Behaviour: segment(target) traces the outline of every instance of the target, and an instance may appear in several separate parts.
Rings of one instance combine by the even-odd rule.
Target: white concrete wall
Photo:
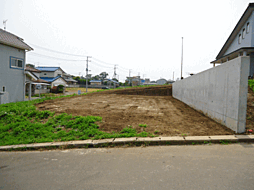
[[[197,110],[201,111],[208,116],[238,133],[242,133],[245,132],[246,120],[247,102],[248,80],[250,58],[246,56],[236,58],[221,65],[207,70],[182,80],[173,83],[173,97],[180,100],[185,103]]]

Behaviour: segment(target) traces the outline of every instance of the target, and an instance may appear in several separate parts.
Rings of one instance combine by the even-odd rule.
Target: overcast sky
[[[114,65],[117,65],[117,73],[123,82],[129,74],[131,68],[131,76],[139,75],[154,80],[161,78],[172,79],[175,72],[174,79],[180,78],[181,66],[182,37],[184,37],[183,44],[183,76],[187,77],[190,73],[197,73],[212,67],[210,62],[214,60],[247,7],[251,0],[215,0],[211,1],[199,0],[180,0],[176,1],[162,0],[73,0],[0,0],[0,28],[4,28],[2,21],[8,19],[6,27],[8,31],[24,39],[35,51],[27,52],[27,63],[31,63],[37,66],[60,66],[65,72],[75,75],[85,75],[86,56],[93,56],[89,65],[90,74],[96,75],[104,71],[109,72],[109,78],[113,77]],[[83,57],[72,55],[82,55]]]

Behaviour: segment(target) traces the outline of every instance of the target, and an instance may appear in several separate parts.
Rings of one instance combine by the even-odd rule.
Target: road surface
[[[120,148],[104,148],[63,150],[22,152],[0,152],[0,189],[23,189],[27,190],[32,189],[40,190],[51,189],[151,189],[239,189],[254,189],[254,144],[246,144],[219,145],[158,146],[150,147]]]

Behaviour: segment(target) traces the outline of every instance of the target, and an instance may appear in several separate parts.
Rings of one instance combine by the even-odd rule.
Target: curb
[[[229,143],[246,142],[254,142],[254,135],[223,135],[219,136],[193,136],[181,137],[177,136],[173,137],[156,137],[152,138],[148,137],[140,137],[122,138],[95,140],[70,141],[64,142],[39,143],[31,144],[24,144],[16,145],[0,146],[0,151],[19,150],[31,150],[46,149],[69,148],[83,148],[112,147],[122,145],[136,146],[147,145],[179,145],[196,144],[219,143],[225,144]]]

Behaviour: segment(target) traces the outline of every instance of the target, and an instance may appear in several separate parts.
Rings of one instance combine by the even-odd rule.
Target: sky
[[[86,62],[87,56],[91,56],[89,64],[89,74],[96,75],[107,71],[109,79],[113,77],[115,64],[117,77],[123,82],[127,76],[139,76],[153,80],[157,80],[161,78],[171,79],[175,80],[181,76],[181,57],[183,51],[183,77],[188,77],[190,73],[197,73],[213,67],[210,62],[214,60],[244,12],[251,1],[247,0],[215,0],[211,1],[199,0],[180,0],[176,1],[162,0],[71,0],[0,0],[0,28],[5,28],[2,21],[8,19],[6,23],[6,30],[24,39],[34,50],[27,53],[26,63],[34,64],[38,66],[59,66],[67,73],[77,76],[85,75]]]

